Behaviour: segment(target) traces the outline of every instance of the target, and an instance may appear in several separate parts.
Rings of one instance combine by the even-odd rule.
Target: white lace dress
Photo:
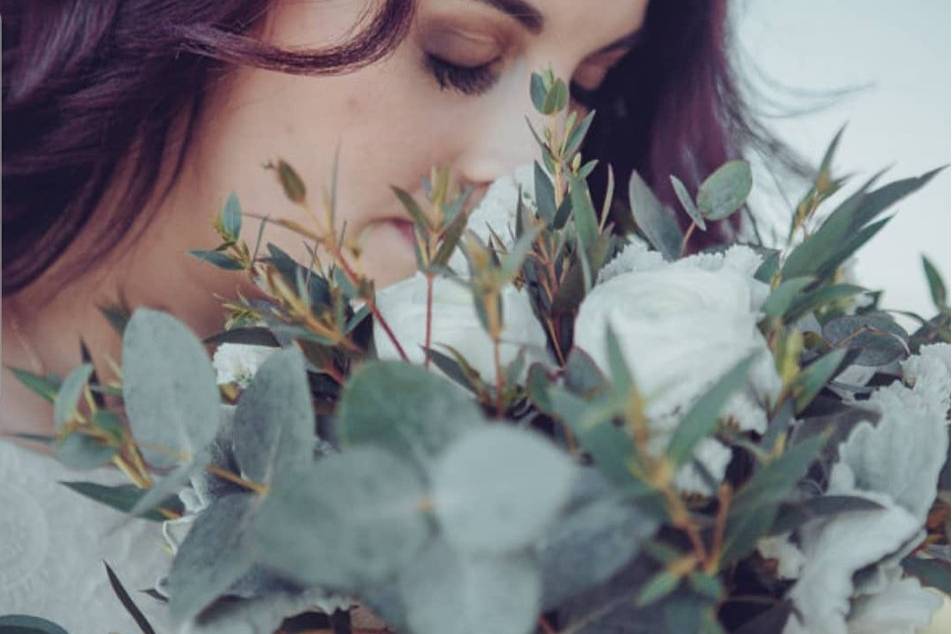
[[[110,586],[103,561],[107,562],[158,634],[173,631],[165,616],[164,604],[138,590],[152,588],[160,575],[167,571],[171,558],[162,536],[159,523],[140,519],[131,520],[119,529],[107,534],[125,516],[62,485],[58,481],[87,481],[107,485],[128,483],[121,473],[113,469],[102,468],[91,471],[72,471],[51,458],[0,437],[0,615],[23,614],[45,618],[58,624],[71,634],[135,634],[141,631],[122,605]]]

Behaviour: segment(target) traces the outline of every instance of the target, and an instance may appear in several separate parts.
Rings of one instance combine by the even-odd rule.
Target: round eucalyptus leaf
[[[502,557],[459,553],[443,540],[435,540],[400,577],[399,582],[410,630],[416,634],[527,634],[533,631],[539,608],[541,585],[535,561],[526,553],[512,554]]]
[[[250,386],[242,393],[234,415],[234,451],[239,466],[244,476],[256,482],[267,483],[272,480],[275,469],[297,470],[311,463],[315,433],[315,421],[303,354],[296,348],[287,348],[272,354],[258,369]]]
[[[708,177],[700,186],[697,197],[697,205],[702,215],[711,220],[721,220],[728,217],[736,211],[744,204],[752,189],[752,175],[750,165],[744,160],[734,160],[724,164]]]
[[[254,562],[254,553],[251,547],[253,517],[260,500],[259,496],[249,493],[238,493],[216,499],[198,515],[177,551],[168,576],[169,610],[173,619],[180,623],[192,618],[227,591],[231,585],[249,570]]]
[[[133,435],[140,446],[147,461],[155,467],[162,468],[173,466],[207,445],[215,435],[219,419],[219,395],[215,372],[201,342],[185,325],[170,315],[154,310],[141,308],[136,310],[126,326],[123,337],[123,398]]]
[[[338,411],[337,432],[341,443],[346,446],[374,444],[413,460],[423,469],[429,471],[436,457],[468,430],[484,426],[485,418],[473,400],[446,379],[429,372],[420,367],[400,362],[373,362],[363,364],[352,376],[343,392]]]
[[[449,542],[464,550],[492,552],[503,552],[526,546],[538,537],[568,499],[577,469],[569,457],[535,434],[509,427],[493,426],[470,432],[448,450],[438,463],[434,473],[433,495],[436,514]]]
[[[611,495],[610,491],[594,498],[590,498],[567,513],[546,532],[538,547],[543,581],[544,609],[555,608],[565,600],[610,578],[638,553],[643,541],[653,535],[658,527],[657,521]]]
[[[256,543],[262,563],[306,584],[348,591],[383,580],[411,561],[430,535],[432,525],[423,510],[424,489],[419,475],[413,467],[384,450],[374,447],[362,447],[326,457],[299,472],[279,474],[256,519]]]
[[[863,315],[849,315],[833,319],[824,325],[822,331],[823,337],[833,346],[842,345],[848,349],[859,349],[860,353],[853,362],[854,365],[876,367],[888,364],[904,356],[908,351],[906,343],[909,334],[887,315],[872,313]]]
[[[85,386],[93,370],[93,366],[87,362],[69,372],[58,391],[54,400],[54,423],[57,430],[61,429],[68,420],[72,419]]]
[[[87,434],[76,431],[67,435],[61,442],[57,442],[55,446],[55,456],[58,461],[71,468],[81,470],[93,469],[108,463],[116,452],[116,447],[104,444],[98,439]]]

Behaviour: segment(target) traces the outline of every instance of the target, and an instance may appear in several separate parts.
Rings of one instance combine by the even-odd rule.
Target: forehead
[[[594,44],[601,44],[628,34],[642,25],[649,0],[419,0],[418,7],[424,10],[456,11],[494,16],[501,20],[508,20],[540,38],[573,41],[584,41]]]

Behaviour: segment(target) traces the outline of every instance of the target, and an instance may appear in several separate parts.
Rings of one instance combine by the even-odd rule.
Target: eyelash
[[[476,96],[484,93],[490,89],[498,78],[490,68],[496,60],[479,66],[471,67],[465,67],[450,63],[431,54],[425,54],[425,60],[426,64],[442,90],[453,89],[465,95]],[[570,92],[573,99],[584,107],[594,107],[598,90],[586,90],[571,81]]]
[[[474,96],[482,94],[490,89],[497,79],[491,68],[493,62],[474,67],[466,67],[453,64],[427,53],[425,57],[426,64],[442,90],[453,89],[465,95]]]

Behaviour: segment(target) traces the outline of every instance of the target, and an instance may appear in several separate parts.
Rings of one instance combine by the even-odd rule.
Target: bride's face
[[[339,141],[338,220],[363,248],[361,268],[381,285],[405,277],[415,270],[414,257],[401,224],[406,218],[389,185],[399,186],[423,200],[421,180],[435,164],[448,166],[461,184],[475,186],[477,196],[494,179],[539,156],[523,115],[541,127],[542,121],[532,108],[528,89],[531,73],[550,65],[556,75],[583,89],[594,89],[632,46],[632,36],[643,24],[647,0],[419,0],[410,32],[389,57],[353,72],[335,76],[305,76],[243,68],[214,95],[203,119],[184,184],[202,189],[204,200],[222,202],[230,191],[236,192],[248,212],[305,220],[301,210],[287,202],[272,173],[261,168],[269,160],[282,157],[302,175],[315,204],[319,204],[321,187],[329,186],[335,148]],[[365,24],[359,20],[380,6],[376,0],[328,0],[276,2],[261,32],[265,39],[286,48],[316,48],[343,42]],[[302,238],[270,225],[265,237],[304,259]],[[215,208],[197,210],[194,204],[178,204],[176,213],[187,214],[187,224],[208,223]],[[258,223],[247,221],[242,232],[253,245]],[[211,248],[209,241],[186,248]]]

